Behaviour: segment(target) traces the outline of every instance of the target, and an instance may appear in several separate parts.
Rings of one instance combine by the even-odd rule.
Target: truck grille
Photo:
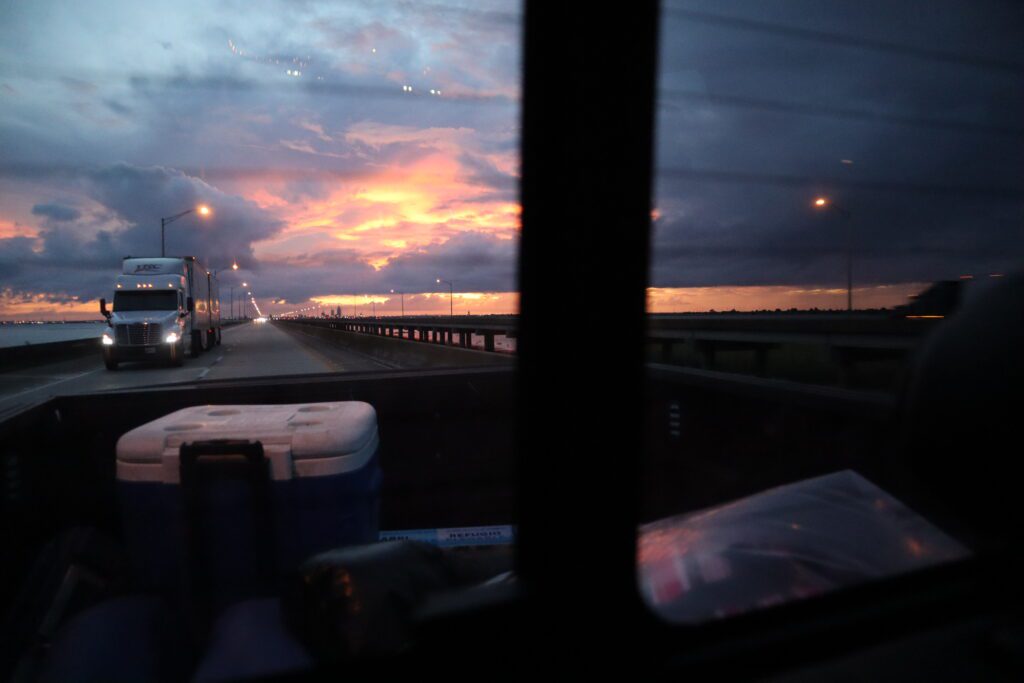
[[[161,339],[161,326],[158,324],[150,324],[137,323],[118,325],[116,331],[117,343],[120,345],[145,345],[158,344]]]

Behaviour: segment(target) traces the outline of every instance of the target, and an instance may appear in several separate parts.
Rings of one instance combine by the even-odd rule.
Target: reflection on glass
[[[912,449],[898,438],[911,414],[925,425],[946,414],[959,423],[989,418],[964,404],[930,405],[908,391],[925,376],[920,361],[934,342],[1012,278],[1024,254],[1024,234],[1019,229],[1024,131],[1020,124],[1023,14],[968,2],[893,5],[874,1],[845,5],[787,2],[676,0],[662,6],[651,273],[648,294],[648,359],[652,364],[644,519],[639,554],[640,589],[652,608],[667,619],[690,623],[764,607],[964,557],[967,551],[932,525],[933,508],[918,516],[903,505],[938,499],[927,478],[948,483],[943,504],[963,510],[975,492],[956,492],[956,469],[938,443],[904,480],[893,477],[893,463],[907,463]],[[971,373],[943,361],[947,380],[928,378],[955,398],[955,384]],[[985,356],[971,350],[960,344],[960,357]],[[980,350],[995,343],[969,335]],[[957,528],[958,540],[977,546]]]
[[[727,504],[645,525],[639,533],[638,567],[641,595],[658,615],[673,622],[696,623],[818,595],[857,584],[968,557],[968,550],[884,491],[850,470],[783,486]]]

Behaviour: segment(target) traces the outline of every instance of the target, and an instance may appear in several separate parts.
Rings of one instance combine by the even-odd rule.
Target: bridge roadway
[[[221,345],[203,353],[197,359],[187,358],[182,367],[137,363],[124,363],[115,371],[105,370],[98,344],[95,356],[75,359],[0,372],[0,417],[57,395],[76,394],[175,382],[267,376],[377,370],[396,367],[350,350],[333,346],[311,337],[294,335],[271,323],[260,324],[249,323],[223,329]]]

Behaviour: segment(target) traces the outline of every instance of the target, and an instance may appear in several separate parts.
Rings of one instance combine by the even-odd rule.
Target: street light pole
[[[446,284],[449,286],[450,294],[450,317],[454,317],[453,310],[453,281],[447,281],[439,278],[435,281],[440,284]]]
[[[851,221],[852,216],[851,212],[825,197],[817,197],[813,203],[816,208],[823,209],[833,209],[843,218],[845,233],[847,289],[847,312],[852,314],[852,259],[853,241]]]
[[[397,292],[398,293],[400,294],[401,312],[401,316],[404,317],[404,292]],[[393,288],[390,292],[391,293],[396,293],[396,292]]]
[[[852,242],[852,231],[849,212],[843,211],[841,213],[844,219],[846,238],[846,251],[847,261],[846,265],[847,271],[847,309],[848,313],[852,313]]]
[[[204,205],[186,210],[168,217],[161,217],[161,257],[165,257],[165,229],[167,225],[184,216],[195,211],[204,216],[209,215],[210,209]]]
[[[216,280],[220,271],[225,269],[222,268],[220,269],[214,269],[212,272],[212,279]],[[219,310],[222,304],[222,301],[220,293],[219,286],[218,287],[218,316],[219,314]],[[237,271],[239,267],[237,263],[233,263],[231,267],[232,270]],[[233,298],[233,286],[229,285],[232,290],[232,300]],[[233,310],[232,313],[233,316]]]

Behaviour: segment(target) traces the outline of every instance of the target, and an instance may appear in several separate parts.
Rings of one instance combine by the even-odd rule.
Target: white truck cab
[[[123,361],[159,361],[181,366],[186,350],[193,357],[220,342],[221,324],[216,282],[194,257],[172,258],[128,258],[123,259],[122,273],[116,278],[112,312],[106,309],[106,299],[101,299],[101,312],[109,321],[102,337],[103,356],[107,368],[113,370]]]

